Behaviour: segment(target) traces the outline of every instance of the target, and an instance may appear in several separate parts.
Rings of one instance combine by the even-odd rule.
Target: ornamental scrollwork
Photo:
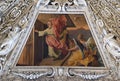
[[[57,67],[59,68],[52,68],[50,72],[50,70],[46,72],[39,71],[41,72],[37,71],[38,72],[34,71],[33,72],[31,71],[32,72],[22,71],[24,72],[11,71],[11,72],[14,76],[19,77],[22,79],[22,78],[26,80],[36,80],[36,81],[43,78],[45,81],[45,79],[53,81],[55,80],[56,81],[63,80],[67,80],[72,81],[73,80],[77,81],[77,79],[81,79],[81,81],[88,80],[102,80],[100,79],[105,78],[109,76],[110,74],[110,72],[105,71],[104,73],[104,70],[102,74],[102,72],[96,72],[92,71],[94,72],[90,71],[92,72],[88,71],[89,72],[85,71],[87,72],[83,71],[79,71],[81,72],[74,71],[74,69],[65,68],[61,68]]]
[[[87,0],[87,2],[89,6],[89,7],[93,13],[92,13],[94,16],[95,17],[94,20],[96,23],[97,28],[98,26],[99,32],[99,33],[103,42],[101,43],[103,43],[103,47],[107,54],[109,54],[111,58],[112,59],[114,60],[114,64],[116,69],[116,72],[115,70],[113,71],[117,73],[114,74],[118,77],[116,78],[120,77],[116,75],[119,75],[119,67],[118,63],[120,55],[120,44],[119,39],[120,41],[120,35],[119,31],[120,31],[119,25],[120,21],[119,23],[119,19],[118,17],[120,16],[118,10],[119,6],[116,7],[116,5],[119,5],[119,2],[116,0],[114,0],[114,3],[113,0]],[[113,5],[115,6],[112,6]]]
[[[104,39],[104,43],[107,50],[114,56],[120,56],[120,44],[117,40],[114,34],[110,33],[106,35],[105,35]]]
[[[10,26],[12,26],[19,22],[19,19],[25,15],[29,10],[31,6],[32,4],[33,6],[33,2],[30,3],[30,0],[29,3],[26,1],[25,2],[22,0],[20,1],[14,5],[11,9],[11,10],[5,12],[7,13],[4,13],[1,17],[0,30],[1,34],[5,32],[2,31],[6,31],[9,27]]]
[[[93,1],[90,0],[86,1],[90,3],[89,4],[94,13],[101,19],[102,19],[105,24],[105,25],[107,29],[108,30],[112,29],[112,33],[114,33],[118,38],[120,34],[119,31],[120,31],[119,24],[120,23],[119,20],[120,15],[119,14],[116,10],[113,9],[113,6],[109,5],[110,3],[111,2],[107,2],[111,0],[104,1],[106,0],[91,0]],[[118,4],[120,3],[116,0],[115,0],[114,3]],[[111,1],[113,2],[112,0]]]
[[[11,5],[17,0],[1,0],[0,3],[0,13],[3,14],[9,9],[13,6]]]
[[[0,4],[0,14],[1,12],[0,19],[0,71],[3,71],[3,66],[4,68],[5,63],[9,57],[8,55],[10,54],[10,53],[14,48],[18,42],[19,38],[24,31],[26,30],[26,25],[27,27],[28,21],[27,14],[33,5],[34,3],[34,1],[30,0],[18,0],[20,1],[14,0],[4,0],[4,1],[2,0]],[[12,5],[13,4],[15,5]]]
[[[94,72],[90,71],[92,72],[88,71],[89,72],[85,71],[87,72],[83,71],[79,71],[81,72],[74,71],[74,69],[70,69],[68,70],[69,76],[74,77],[72,76],[77,76],[84,80],[98,80],[102,78],[104,78],[110,75],[110,72],[106,72],[102,73],[98,72],[99,73],[92,71]]]
[[[94,80],[101,81],[105,79],[107,81],[113,81],[113,78],[110,77],[113,72],[115,77],[120,77],[115,75],[119,74],[119,72],[118,68],[116,68],[113,64],[113,68],[111,72],[109,72],[109,69],[101,71],[98,71],[98,69],[94,68],[95,70],[92,69],[91,71],[87,68],[83,69],[79,68],[79,72],[72,69],[73,68],[67,67],[52,67],[52,70],[42,72],[40,68],[37,71],[34,67],[28,70],[24,68],[24,71],[19,70],[15,71],[14,70],[13,64],[16,58],[18,59],[18,55],[16,51],[17,50],[18,52],[18,49],[16,49],[24,44],[19,41],[25,42],[21,39],[26,36],[26,39],[28,33],[32,28],[27,27],[28,24],[33,25],[29,23],[34,23],[34,21],[36,21],[31,19],[36,15],[29,15],[34,13],[35,14],[39,12],[33,12],[36,10],[35,6],[32,13],[31,8],[33,7],[34,1],[32,0],[3,0],[1,1],[0,2],[0,12],[2,15],[0,14],[0,80],[9,81],[16,81],[33,80],[40,81],[38,80],[45,81],[61,81],[59,80],[68,81],[77,81],[82,80],[80,81],[89,80]],[[119,14],[109,7],[107,2],[110,1],[109,3],[110,5],[114,5],[114,9],[118,11],[119,9],[118,3],[117,0],[115,0],[115,2],[112,1],[114,0],[86,0],[91,9],[91,10],[97,18],[96,19],[94,18],[95,23],[91,24],[96,24],[99,31],[96,33],[101,35],[102,44],[104,45],[104,50],[107,50],[107,52],[114,56],[116,59],[120,59],[119,52],[120,51],[118,42],[119,38],[118,36],[120,35],[119,31]],[[39,5],[39,10],[37,6],[38,11],[45,13],[47,10],[47,14],[49,12],[55,12],[59,13],[66,12],[73,12],[78,10],[80,11],[83,7],[87,7],[87,6],[84,0],[41,0],[41,2]],[[9,61],[8,59],[10,54],[12,54],[11,58]],[[11,53],[16,46],[15,52]],[[6,71],[6,74],[2,73]],[[24,33],[24,36],[22,35]],[[109,61],[108,58],[107,61]],[[75,68],[74,68],[74,69],[78,70]],[[115,71],[116,74],[114,74]],[[22,38],[21,35],[23,36]],[[111,71],[111,66],[110,69]]]
[[[119,14],[120,12],[120,4],[119,0],[106,0],[106,2],[110,4]]]
[[[54,74],[53,70],[51,69],[52,70],[48,69],[46,72],[42,71],[44,72],[40,71],[33,71],[29,72],[25,71],[20,72],[16,71],[11,71],[10,73],[14,75],[14,76],[18,76],[25,79],[30,80],[34,80],[39,79],[39,78],[44,76],[48,77],[52,77]]]
[[[79,9],[81,7],[85,7],[84,1],[82,0],[48,0],[41,2],[40,6],[41,5],[42,6],[40,10],[43,11],[52,11],[65,12],[70,10],[70,8],[73,9]]]
[[[109,53],[110,53],[114,56],[116,56],[116,52],[119,57],[120,52],[120,47],[119,38],[120,40],[119,36],[120,34],[118,32],[120,31],[119,24],[119,19],[115,17],[119,17],[120,15],[118,14],[114,11],[113,10],[112,8],[107,5],[107,2],[100,0],[96,0],[95,2],[90,0],[87,2],[91,3],[89,4],[94,13],[94,15],[95,15],[99,18],[97,19],[96,20],[96,24],[100,25],[99,26],[99,30],[100,28],[101,34],[102,34],[104,39],[103,39],[105,47]],[[97,10],[96,5],[97,5],[102,9]],[[99,22],[100,18],[101,20],[102,23]],[[101,4],[104,2],[106,4]],[[109,46],[107,45],[108,43],[109,45]],[[100,26],[101,25],[103,26]],[[112,51],[113,50],[115,51]]]

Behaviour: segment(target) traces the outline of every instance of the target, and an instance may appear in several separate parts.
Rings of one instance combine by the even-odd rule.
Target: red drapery
[[[66,28],[66,22],[67,20],[65,16],[63,15],[59,16],[60,17],[50,19],[50,21],[51,21],[54,33],[54,37],[53,35],[50,35],[46,36],[46,41],[48,45],[54,48],[62,51],[62,54],[67,54],[67,50],[65,49],[67,49],[67,45],[65,44],[66,40],[65,42],[61,42],[60,40],[60,36],[62,33]]]

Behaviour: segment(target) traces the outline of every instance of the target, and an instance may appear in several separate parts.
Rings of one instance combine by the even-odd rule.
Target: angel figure
[[[70,66],[74,66],[78,65],[78,66],[80,65],[89,66],[87,65],[94,62],[94,64],[98,64],[95,56],[96,56],[97,49],[94,41],[92,37],[91,37],[86,41],[84,40],[82,34],[79,34],[77,38],[78,39],[74,39],[75,45],[75,47],[70,48],[69,51],[71,51],[71,55],[67,62],[67,65]]]

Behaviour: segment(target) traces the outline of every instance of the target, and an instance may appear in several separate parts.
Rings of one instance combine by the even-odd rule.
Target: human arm
[[[73,31],[78,30],[83,28],[80,27],[68,27],[67,30],[69,31]]]
[[[38,36],[44,36],[46,33],[47,35],[48,29],[46,29],[42,31],[34,30],[37,34],[38,32]]]
[[[89,27],[86,25],[82,27],[68,27],[67,30],[70,31],[74,31],[82,29],[87,30],[89,30]]]
[[[67,50],[70,51],[74,51],[78,49],[78,46],[74,46],[76,47],[73,47]]]

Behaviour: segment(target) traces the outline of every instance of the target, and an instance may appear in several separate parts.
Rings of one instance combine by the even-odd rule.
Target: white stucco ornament
[[[18,24],[21,28],[25,28],[27,26],[28,22],[28,21],[25,15],[19,22]]]
[[[109,53],[113,55],[114,56],[120,56],[120,43],[115,39],[113,34],[109,33],[110,34],[105,35],[104,39],[103,39],[105,47]]]
[[[12,29],[14,30],[11,30],[6,38],[5,38],[0,46],[0,55],[8,55],[6,54],[10,53],[11,50],[12,52],[12,50],[16,44],[21,33],[20,29],[21,30],[19,27],[15,27],[15,28]]]
[[[102,20],[101,19],[97,19],[99,20],[96,20],[96,24],[100,27],[103,28],[104,26],[104,24]]]

